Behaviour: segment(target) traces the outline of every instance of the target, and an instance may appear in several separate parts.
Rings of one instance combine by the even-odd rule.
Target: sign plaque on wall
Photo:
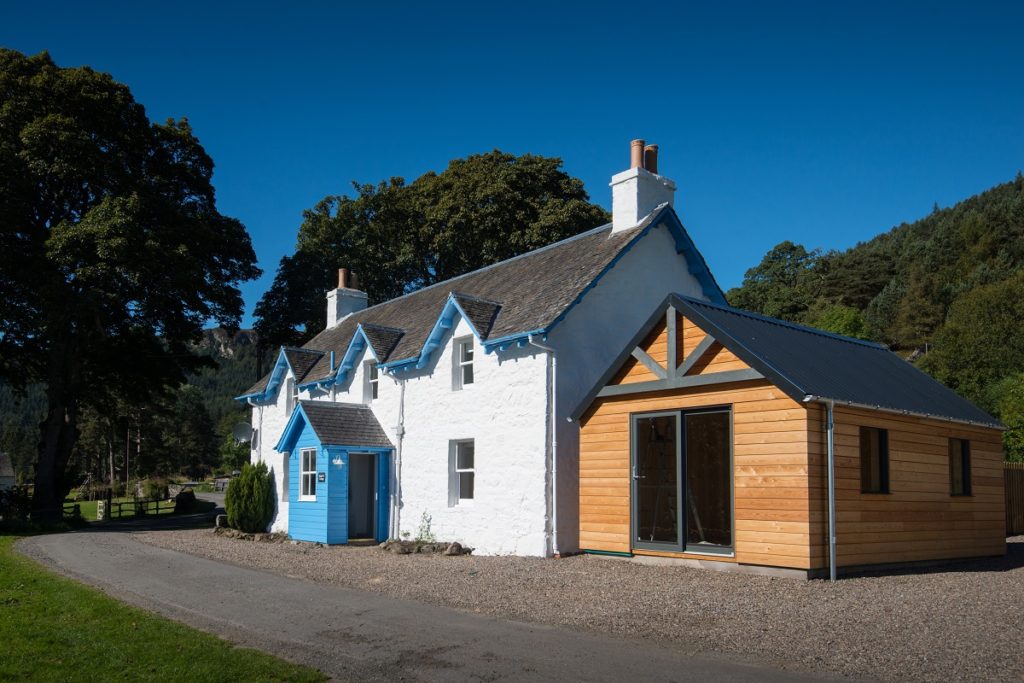
[[[326,473],[324,472],[319,472],[317,475],[317,481],[320,482],[325,482],[326,480]]]

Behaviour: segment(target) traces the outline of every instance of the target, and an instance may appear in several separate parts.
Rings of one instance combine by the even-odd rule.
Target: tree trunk
[[[77,438],[78,398],[77,361],[74,357],[75,350],[70,340],[66,338],[54,341],[49,354],[49,365],[47,395],[48,404],[46,417],[40,424],[41,435],[36,468],[32,516],[34,520],[48,522],[61,521],[63,514],[63,501],[72,485],[65,473]]]

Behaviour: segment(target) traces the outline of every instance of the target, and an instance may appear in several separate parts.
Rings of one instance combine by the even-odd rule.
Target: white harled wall
[[[706,300],[699,282],[689,271],[685,258],[677,253],[674,238],[667,227],[660,225],[655,227],[613,266],[598,283],[550,334],[549,343],[558,350],[557,408],[558,440],[558,538],[560,553],[578,550],[578,483],[579,425],[566,420],[628,343],[670,293],[674,292]]]
[[[400,513],[401,532],[415,538],[426,530],[439,540],[457,541],[483,555],[508,554],[542,556],[546,554],[547,355],[531,347],[487,355],[475,339],[474,383],[459,390],[452,390],[453,340],[473,335],[468,325],[457,315],[453,331],[449,333],[427,367],[395,376],[379,373],[378,398],[369,405],[392,442],[396,443],[401,387],[405,383],[404,438],[402,446],[402,507]],[[464,439],[475,440],[475,499],[449,507],[449,442]],[[285,461],[272,450],[287,422],[283,391],[273,404],[254,408],[254,425],[262,410],[261,458],[274,468]],[[364,361],[372,358],[366,350],[343,384],[311,396],[305,391],[300,398],[351,403],[364,403]],[[281,502],[278,490],[278,509],[271,530],[287,531],[287,501]],[[261,455],[254,450],[254,463]]]
[[[253,445],[251,456],[251,463],[265,462],[272,473],[275,484],[275,510],[270,527],[273,532],[287,532],[288,507],[287,490],[287,476],[288,468],[285,456],[275,451],[274,447],[281,435],[288,420],[286,413],[286,396],[283,390],[288,379],[295,381],[290,369],[281,384],[281,388],[270,402],[262,403],[252,407],[252,425],[258,432],[258,438]]]

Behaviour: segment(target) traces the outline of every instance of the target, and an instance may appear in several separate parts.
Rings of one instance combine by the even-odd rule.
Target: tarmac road
[[[339,680],[406,681],[506,680],[511,681],[739,681],[826,680],[821,678],[767,667],[759,664],[695,654],[648,642],[510,621],[277,575],[162,549],[135,541],[125,524],[114,529],[85,531],[26,538],[15,548],[59,572],[99,588],[118,599],[221,636],[239,645],[257,648],[289,660],[313,666]]]

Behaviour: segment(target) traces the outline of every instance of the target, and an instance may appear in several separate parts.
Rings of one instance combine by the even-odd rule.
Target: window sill
[[[317,500],[316,496],[299,496],[298,501],[301,502],[314,502]]]

